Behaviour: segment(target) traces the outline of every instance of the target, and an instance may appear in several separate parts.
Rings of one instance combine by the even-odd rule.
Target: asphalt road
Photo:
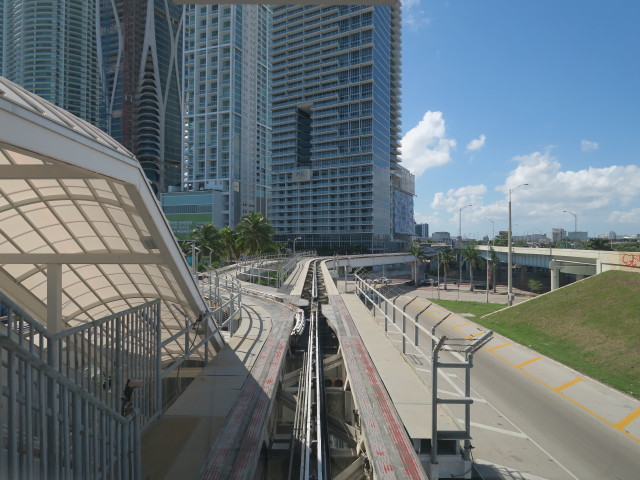
[[[579,402],[572,401],[530,375],[517,365],[508,362],[487,350],[494,343],[476,353],[472,373],[472,388],[474,400],[472,415],[473,452],[479,477],[486,480],[495,479],[601,480],[606,479],[635,480],[640,478],[640,440],[613,427],[584,407],[590,399]],[[458,396],[463,388],[463,379],[458,369],[446,371],[439,383],[439,396]],[[410,347],[407,353],[417,372],[430,384],[431,360]],[[416,296],[428,297],[432,294],[425,289],[418,289],[398,298],[397,304],[401,306]],[[415,314],[424,307],[429,298],[414,302],[407,307],[407,312]],[[549,376],[558,376],[560,370],[569,370],[548,360]],[[439,334],[454,336],[460,332],[443,326]],[[451,407],[453,415],[459,419],[463,418],[461,407]],[[425,316],[420,322],[430,327],[436,321]],[[389,333],[393,342],[401,343],[400,333]],[[428,346],[429,339],[423,334],[420,343]],[[611,390],[611,394],[620,396],[618,392]],[[445,354],[441,361],[448,361]]]

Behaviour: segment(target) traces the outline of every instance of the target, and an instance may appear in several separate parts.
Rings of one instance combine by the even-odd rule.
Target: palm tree
[[[231,261],[239,256],[240,250],[238,243],[238,234],[232,230],[228,227],[225,227],[219,231],[221,240],[227,261]]]
[[[470,291],[473,287],[473,270],[479,266],[482,260],[479,252],[476,248],[474,244],[469,244],[462,253],[464,260],[468,262],[469,266],[470,278]]]
[[[269,223],[260,213],[255,212],[249,215],[242,217],[236,230],[238,234],[239,244],[245,254],[252,255],[266,251],[272,248],[272,238],[274,231],[273,227]]]
[[[443,267],[444,271],[444,289],[447,290],[447,276],[449,272],[449,267],[457,263],[456,255],[454,253],[452,249],[446,249],[440,251],[439,257],[440,259],[440,263]]]
[[[427,258],[425,253],[422,251],[421,247],[418,243],[414,243],[408,252],[414,256],[414,270],[413,279],[416,284],[418,283],[417,275],[418,267],[417,265],[418,261],[425,262]]]
[[[217,259],[224,254],[224,247],[221,240],[220,233],[213,224],[205,224],[193,230],[191,234],[191,238],[196,244],[196,245],[204,255],[208,251],[211,258]]]
[[[490,283],[493,282],[493,292],[497,294],[497,282],[496,271],[497,267],[500,262],[499,258],[492,246],[490,249],[490,257],[489,262],[491,274],[490,279]]]

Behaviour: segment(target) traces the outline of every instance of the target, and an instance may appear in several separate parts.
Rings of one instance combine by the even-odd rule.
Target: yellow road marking
[[[541,357],[536,357],[532,359],[520,364],[516,366],[517,369],[521,369],[521,368],[537,361],[541,359]]]
[[[491,348],[485,349],[490,352],[491,352],[498,349],[506,346],[514,344],[512,343],[514,342],[510,342],[501,345],[495,346]]]
[[[638,408],[615,426],[617,428],[621,430],[623,429],[631,423],[637,418],[640,417],[640,408]]]
[[[620,428],[619,425],[629,419],[629,423],[635,418],[634,416],[638,411],[635,412],[618,424],[614,424],[571,398],[565,395],[561,392],[555,392],[578,407],[607,424],[615,428],[625,435],[639,443],[640,439],[622,429],[625,427]],[[555,389],[525,370],[520,369],[520,371],[535,381],[551,390]],[[501,356],[494,352],[489,352],[497,358],[503,361],[514,368],[518,368],[518,367]]]
[[[464,338],[469,339],[470,339],[483,334],[486,332],[478,332],[480,333],[473,334]]]
[[[469,325],[473,322],[469,322],[455,326],[449,327],[450,328],[454,329],[464,326]]]
[[[557,392],[559,392],[571,386],[584,380],[584,378],[583,377],[579,377],[561,386],[554,389],[553,390]]]

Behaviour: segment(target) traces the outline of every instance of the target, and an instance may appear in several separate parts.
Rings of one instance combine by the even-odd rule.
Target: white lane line
[[[488,430],[499,433],[515,437],[525,439],[530,438],[526,434],[520,431],[515,431],[478,423],[471,422],[471,426],[477,428]],[[456,419],[462,425],[464,425],[464,419]]]

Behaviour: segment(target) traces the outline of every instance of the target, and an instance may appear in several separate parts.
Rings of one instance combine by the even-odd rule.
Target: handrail
[[[84,389],[37,355],[6,335],[0,335],[0,357],[4,359],[0,366],[0,397],[5,397],[2,402],[6,409],[5,426],[7,440],[1,444],[5,452],[0,453],[7,461],[0,462],[0,478],[31,478],[39,475],[54,478],[72,477],[113,478],[132,479],[141,478],[140,417],[137,409],[125,417]]]

